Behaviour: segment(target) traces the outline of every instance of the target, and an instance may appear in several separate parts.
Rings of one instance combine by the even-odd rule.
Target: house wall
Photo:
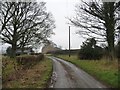
[[[52,45],[47,45],[42,48],[42,53],[45,53],[53,51],[60,50],[59,48],[55,47]]]

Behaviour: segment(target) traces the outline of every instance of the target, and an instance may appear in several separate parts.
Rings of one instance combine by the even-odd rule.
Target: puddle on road
[[[57,74],[58,73],[54,72],[52,74],[51,80],[49,86],[49,88],[53,88],[55,83],[57,79]]]

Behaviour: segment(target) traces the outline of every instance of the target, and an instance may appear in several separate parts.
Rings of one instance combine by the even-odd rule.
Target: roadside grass
[[[9,76],[10,75],[15,72],[14,65],[17,65],[16,61],[14,60],[16,59],[12,59],[8,57],[4,56],[2,58],[2,77],[3,81],[2,79],[3,83],[6,82]]]
[[[116,60],[112,61],[101,59],[103,60],[79,60],[76,55],[71,55],[71,57],[70,57],[67,55],[58,55],[57,57],[61,58],[70,62],[74,64],[87,72],[93,76],[97,79],[101,81],[101,82],[109,87],[116,88],[118,88],[118,61]]]
[[[39,62],[31,68],[29,69],[24,70],[20,71],[20,76],[21,76],[20,78],[16,78],[11,80],[6,81],[6,83],[3,83],[3,88],[46,88],[49,80],[51,76],[52,72],[52,61],[45,57],[44,60],[43,60]],[[8,76],[3,78],[4,79],[9,78],[7,77],[11,75],[14,76],[15,72],[13,62],[16,64],[17,64],[15,60],[12,60],[6,59],[8,63],[8,64],[4,70],[3,72],[4,76]],[[6,60],[3,60],[3,64],[5,61]]]

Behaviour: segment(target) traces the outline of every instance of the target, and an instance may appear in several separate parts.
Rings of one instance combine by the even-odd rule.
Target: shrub
[[[44,55],[40,53],[39,53],[37,57],[38,62],[39,60],[43,60],[44,59]]]
[[[102,57],[103,53],[103,52],[102,48],[96,45],[96,41],[93,37],[92,39],[87,39],[87,41],[82,44],[84,45],[82,45],[80,50],[78,56],[80,59],[85,59],[86,61],[86,59],[90,60],[95,59],[100,59]]]
[[[31,55],[23,56],[19,56],[16,58],[17,62],[19,65],[23,65],[24,67],[28,67],[28,68],[32,66],[33,65],[37,64],[38,62],[44,59],[44,55],[43,54],[40,54],[36,55]]]
[[[12,47],[10,46],[6,49],[6,53],[8,56],[12,56],[12,52],[11,54],[12,50]]]

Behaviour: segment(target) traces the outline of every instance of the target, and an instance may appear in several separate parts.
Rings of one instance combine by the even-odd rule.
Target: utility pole
[[[69,58],[70,56],[70,25],[69,27]]]

